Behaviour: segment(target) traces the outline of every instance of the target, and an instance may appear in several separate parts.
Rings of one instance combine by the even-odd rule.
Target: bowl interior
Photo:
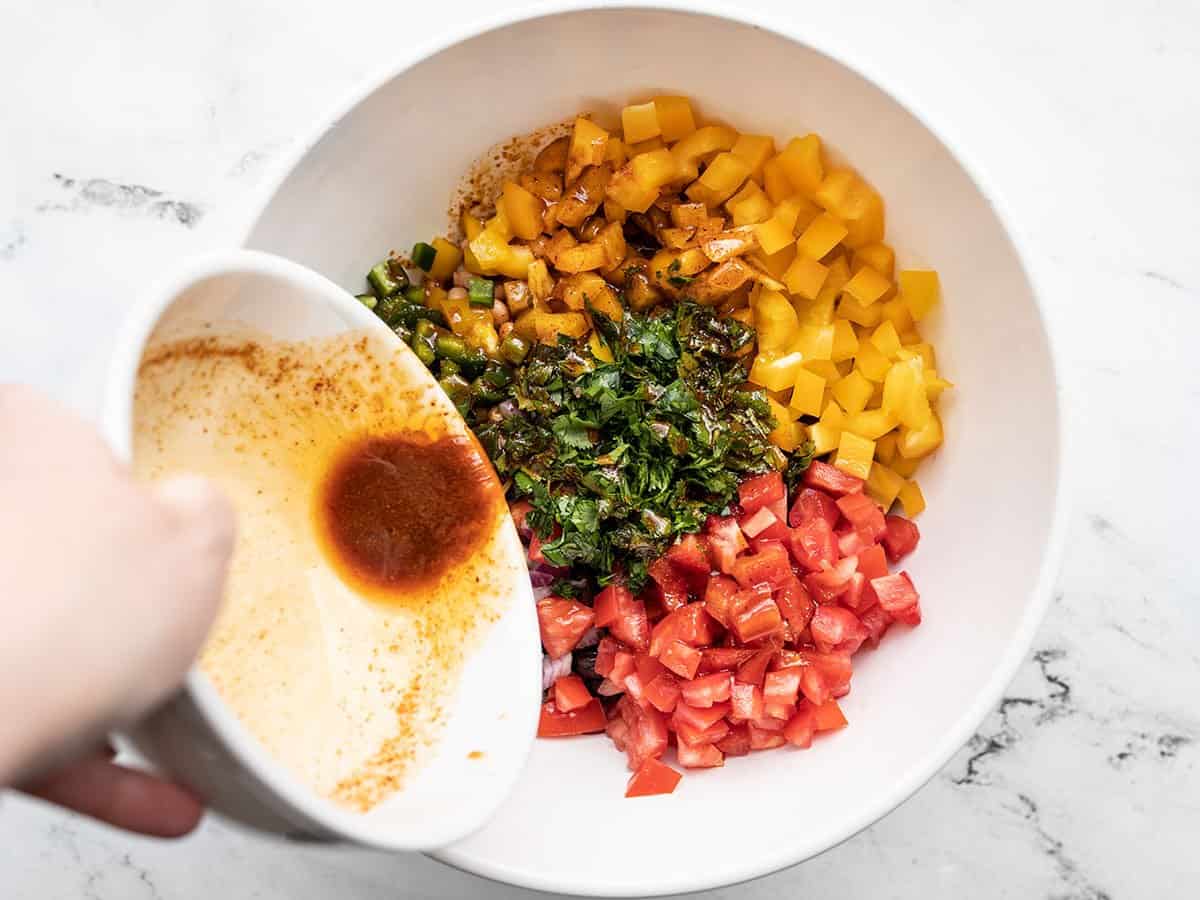
[[[945,302],[921,327],[937,345],[939,370],[958,385],[943,398],[947,445],[919,475],[930,505],[920,522],[925,541],[908,566],[924,599],[925,622],[915,630],[896,628],[878,650],[858,657],[853,691],[843,702],[851,727],[803,752],[777,752],[728,761],[723,770],[689,774],[672,797],[624,800],[625,763],[603,737],[539,743],[521,783],[487,828],[440,854],[455,865],[526,886],[583,893],[639,895],[706,888],[762,874],[825,850],[894,807],[942,765],[983,718],[1025,650],[1042,607],[1043,572],[1058,505],[1059,416],[1053,367],[1037,304],[1012,243],[987,198],[937,137],[899,103],[850,69],[815,50],[773,32],[705,15],[657,10],[593,10],[517,22],[449,46],[384,83],[347,112],[296,164],[259,212],[245,243],[298,260],[349,288],[360,290],[364,271],[384,253],[445,231],[447,203],[456,180],[472,160],[493,143],[590,109],[608,123],[623,102],[663,91],[690,95],[704,118],[785,139],[812,131],[876,185],[888,205],[888,234],[901,266],[938,269]],[[700,860],[695,853],[697,828],[717,830],[720,851]],[[601,851],[582,837],[598,832]]]

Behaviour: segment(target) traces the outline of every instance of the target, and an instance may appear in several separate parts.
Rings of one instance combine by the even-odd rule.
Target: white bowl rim
[[[881,819],[912,796],[950,761],[998,704],[1028,652],[1048,608],[1061,563],[1070,502],[1067,465],[1069,433],[1063,411],[1065,390],[1055,336],[1046,313],[1046,306],[1028,261],[1031,257],[1008,205],[980,165],[967,153],[952,127],[923,113],[898,74],[880,72],[847,41],[806,22],[802,30],[779,15],[747,9],[731,11],[716,0],[625,0],[612,4],[587,0],[556,0],[550,3],[528,2],[497,13],[454,24],[377,69],[344,94],[275,165],[245,205],[234,239],[243,247],[278,189],[320,140],[345,116],[392,80],[439,53],[483,34],[526,21],[585,12],[658,11],[715,19],[761,29],[808,48],[851,70],[899,105],[937,139],[959,165],[997,216],[1029,287],[1047,344],[1054,385],[1057,426],[1056,492],[1053,515],[1037,580],[1016,632],[986,685],[949,731],[930,750],[923,765],[914,767],[886,794],[865,805],[862,814],[848,827],[785,853],[756,858],[725,872],[719,882],[664,867],[660,880],[634,893],[624,884],[588,884],[583,890],[594,896],[640,896],[696,892],[741,883],[790,867],[835,847]],[[439,861],[471,873],[513,885],[548,892],[578,893],[579,885],[475,859],[452,846],[428,854]]]

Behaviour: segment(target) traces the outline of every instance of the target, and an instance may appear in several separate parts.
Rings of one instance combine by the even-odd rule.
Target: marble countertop
[[[1200,875],[1200,579],[1195,546],[1200,424],[1200,251],[1200,165],[1200,10],[1192,0],[1108,5],[983,0],[859,1],[829,17],[836,4],[758,3],[858,42],[953,131],[1006,194],[1045,292],[1069,400],[1075,504],[1053,604],[1026,663],[1000,706],[950,764],[901,808],[850,841],[803,866],[708,897],[1061,898],[1072,900],[1195,896],[1193,876]],[[90,413],[116,324],[143,280],[185,254],[224,243],[221,216],[245,199],[269,164],[355,81],[376,67],[389,42],[415,40],[446,26],[444,6],[349,0],[321,6],[277,0],[51,0],[6,6],[0,37],[0,379],[33,381]],[[0,804],[0,893],[7,898],[92,898],[96,900],[247,898],[535,897],[533,893],[488,883],[422,858],[286,846],[208,821],[194,837],[175,845],[130,837],[16,797]],[[459,2],[456,19],[483,14],[493,3]]]

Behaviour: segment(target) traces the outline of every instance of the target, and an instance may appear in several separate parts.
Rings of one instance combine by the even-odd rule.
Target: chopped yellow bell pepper
[[[589,330],[587,319],[582,313],[574,312],[558,313],[544,312],[535,310],[530,313],[534,318],[534,327],[538,341],[554,344],[560,334],[573,338],[580,338],[587,334]]]
[[[604,363],[612,363],[614,359],[612,352],[597,331],[592,331],[588,341],[590,351],[595,359]]]
[[[821,157],[821,146],[819,137],[813,133],[801,138],[793,138],[779,155],[782,168],[793,187],[810,199],[814,199],[824,177],[824,169]]]
[[[678,177],[678,169],[674,158],[668,149],[659,149],[635,155],[630,161],[635,179],[642,188],[648,190],[655,190],[669,183]]]
[[[796,416],[790,409],[768,396],[768,403],[771,413],[777,424],[768,437],[771,442],[782,449],[789,452],[796,449],[804,439],[805,433],[804,426],[795,420]]]
[[[955,387],[953,383],[938,376],[935,370],[930,370],[925,373],[925,385],[927,395],[931,404],[936,402],[944,390]]]
[[[867,409],[847,416],[844,428],[874,441],[896,428],[898,424],[896,417],[891,413],[882,409]]]
[[[482,269],[497,271],[499,266],[509,255],[509,248],[506,237],[497,230],[486,226],[468,245],[477,262]]]
[[[578,117],[575,121],[568,150],[565,177],[567,184],[574,182],[585,167],[602,164],[607,159],[607,146],[610,134],[589,119]]]
[[[515,236],[524,240],[532,240],[540,235],[543,229],[543,204],[540,199],[524,188],[512,181],[505,181],[500,202],[503,206],[506,219],[512,232]]]
[[[733,129],[725,126],[708,125],[700,127],[674,144],[671,149],[681,173],[689,180],[695,178],[698,173],[698,162],[701,157],[711,153],[730,150],[736,141],[738,134]]]
[[[901,487],[898,493],[898,498],[904,509],[906,516],[913,519],[925,510],[926,504],[923,494],[916,480],[909,480]]]
[[[830,252],[846,236],[846,230],[843,224],[827,213],[821,213],[804,230],[797,242],[797,252],[815,259],[820,259]]]
[[[898,278],[900,295],[908,306],[913,319],[919,322],[925,317],[937,302],[940,295],[940,285],[937,271],[909,270],[900,272]]]
[[[832,325],[834,320],[834,298],[822,290],[817,297],[811,300],[796,298],[793,303],[796,309],[801,325]]]
[[[925,386],[921,358],[902,360],[891,366],[885,380],[881,407],[907,428],[918,431],[927,426],[932,413]]]
[[[828,385],[840,380],[843,376],[834,363],[829,360],[816,359],[805,361],[803,368],[820,376],[825,379]]]
[[[862,266],[852,277],[843,289],[845,293],[855,298],[864,305],[869,305],[874,303],[885,295],[892,287],[891,281],[870,266]]]
[[[787,176],[779,157],[775,156],[765,162],[763,167],[762,176],[763,187],[772,203],[776,204],[781,202],[793,194],[795,190]]]
[[[913,327],[913,320],[906,303],[899,296],[895,296],[881,305],[881,311],[884,319],[890,321],[901,336],[900,341],[904,343],[903,337],[906,333],[910,333]]]
[[[898,433],[894,431],[886,434],[876,441],[876,459],[886,464],[890,465],[896,456],[897,450]]]
[[[778,355],[760,352],[755,358],[748,377],[749,381],[772,391],[784,391],[794,385],[797,374],[804,364],[804,358],[801,353],[795,352]]]
[[[870,381],[880,384],[884,381],[892,362],[879,351],[877,347],[868,341],[860,340],[858,351],[854,360],[856,368]]]
[[[694,132],[697,128],[688,97],[671,95],[660,95],[653,99],[656,115],[662,138],[668,142],[674,142]]]
[[[890,358],[896,358],[901,349],[899,338],[894,325],[889,321],[883,321],[873,333],[870,340],[881,353]]]
[[[811,360],[831,360],[834,330],[832,325],[807,325],[800,328],[792,345],[793,349],[797,350],[803,354],[806,361]]]
[[[798,253],[794,260],[784,274],[782,279],[791,294],[810,300],[815,300],[828,274],[828,268],[817,261]]]
[[[773,137],[766,135],[740,134],[731,151],[731,152],[745,161],[750,167],[750,177],[757,179],[762,177],[763,168],[765,164],[775,153],[775,145]]]
[[[866,480],[869,476],[872,466],[874,451],[874,441],[865,438],[849,430],[843,430],[840,437],[836,456],[833,464],[844,472],[851,475]]]
[[[868,265],[890,280],[894,274],[895,252],[887,243],[877,242],[862,247],[854,252],[854,269],[856,270],[864,265]]]
[[[784,352],[789,351],[798,334],[799,326],[795,311],[784,295],[775,291],[763,290],[753,302],[754,318],[758,334],[758,344],[760,352]]]
[[[534,259],[531,248],[523,245],[507,246],[507,251],[500,259],[495,268],[498,273],[514,279],[526,280],[528,276],[528,270]]]
[[[841,317],[862,326],[869,327],[877,326],[882,320],[882,310],[880,304],[873,304],[865,306],[851,296],[843,294],[837,308],[837,314]]]
[[[700,178],[689,186],[685,193],[691,200],[705,203],[710,207],[717,207],[734,194],[750,175],[750,165],[739,156],[727,151],[718,154],[709,164]]]
[[[792,227],[784,220],[773,214],[769,219],[757,225],[755,229],[756,238],[764,253],[769,256],[777,254],[794,242]]]
[[[623,166],[628,159],[628,146],[619,138],[611,135],[606,146],[605,161],[613,166],[615,169]]]
[[[435,259],[428,273],[429,278],[435,282],[442,282],[450,278],[463,259],[463,254],[460,248],[445,238],[438,237],[431,243],[435,250]]]
[[[643,104],[632,104],[622,108],[621,117],[624,140],[627,144],[634,144],[654,138],[662,134],[655,103],[651,101]]]
[[[852,325],[848,319],[833,319],[834,335],[830,358],[836,362],[852,359],[858,350],[859,342]],[[832,302],[829,308],[832,312]]]
[[[899,434],[896,432],[897,444],[897,452],[893,459],[889,464],[892,469],[905,478],[910,479],[915,475],[922,461],[920,458],[909,459],[898,454]]]
[[[929,421],[925,428],[918,430],[902,428],[897,446],[900,455],[909,459],[918,459],[928,455],[938,448],[943,440],[942,424],[937,414],[933,413],[930,417]]]
[[[652,205],[659,195],[659,189],[649,189],[642,186],[634,175],[632,162],[628,162],[613,174],[606,189],[606,197],[618,204],[625,210],[633,212],[644,212]]]
[[[839,295],[851,277],[848,264],[844,256],[838,255],[829,264],[829,274],[822,289],[822,293],[830,292],[835,299]]]
[[[777,281],[781,279],[795,257],[795,248],[793,243],[788,243],[782,250],[767,256],[760,248],[751,254],[751,258],[756,262],[772,277]],[[781,284],[777,290],[783,290],[785,286]]]
[[[765,221],[772,215],[773,207],[768,197],[756,181],[748,180],[739,192],[726,202],[726,209],[730,212],[734,226],[756,224]]]
[[[924,342],[915,342],[915,343],[904,345],[904,348],[899,355],[900,358],[909,358],[912,353],[922,358],[923,368],[928,372],[933,372],[936,368],[936,360],[934,348],[931,344]]]
[[[873,384],[869,381],[857,370],[853,370],[846,376],[835,383],[832,387],[832,393],[834,397],[848,413],[854,414],[864,410],[873,390]]]
[[[822,410],[826,380],[818,375],[802,367],[797,373],[789,406],[801,414],[819,416]]]
[[[873,464],[865,486],[865,492],[882,507],[885,512],[890,509],[905,484],[905,479],[883,463],[878,461]]]

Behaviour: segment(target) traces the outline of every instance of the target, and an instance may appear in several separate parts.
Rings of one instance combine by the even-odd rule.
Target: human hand
[[[217,613],[235,528],[231,508],[212,487],[198,478],[179,478],[151,488],[136,483],[92,429],[50,400],[27,388],[0,386],[0,601],[5,623],[0,640],[0,785],[15,785],[28,792],[131,830],[166,836],[190,832],[203,812],[200,801],[184,788],[114,764],[109,750],[94,750],[107,730],[135,722],[178,687]]]

